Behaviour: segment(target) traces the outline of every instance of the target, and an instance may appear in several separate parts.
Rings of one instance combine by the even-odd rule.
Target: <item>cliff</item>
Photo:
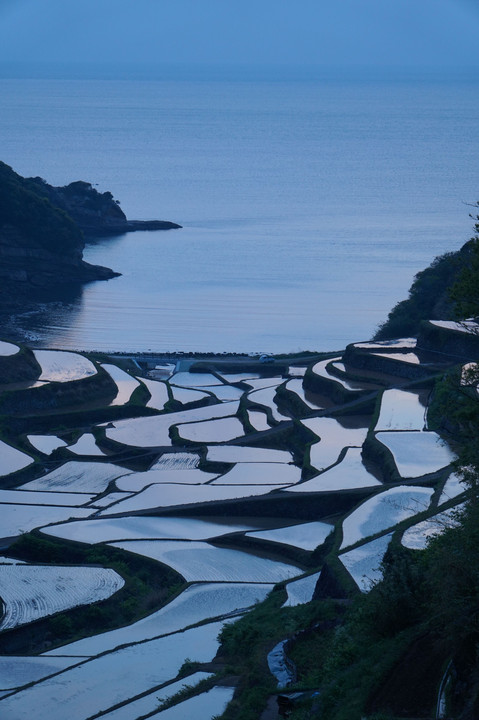
[[[0,163],[0,284],[2,296],[10,296],[13,290],[18,295],[33,289],[61,284],[80,283],[94,280],[111,278],[118,274],[108,268],[91,265],[83,261],[84,237],[82,231],[70,216],[62,209],[53,205],[43,192],[39,191],[37,182],[23,178],[4,163]]]
[[[53,187],[40,178],[23,178],[4,163],[0,162],[0,293],[4,304],[12,304],[36,289],[52,289],[97,280],[109,279],[119,275],[111,269],[86,263],[82,258],[86,235],[107,235],[139,230],[167,229],[180,226],[163,221],[129,221],[110,192],[100,193],[88,183],[82,181],[74,182],[64,187]]]

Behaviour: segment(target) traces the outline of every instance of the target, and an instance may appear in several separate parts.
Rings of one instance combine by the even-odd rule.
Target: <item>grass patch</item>
[[[151,394],[147,388],[142,382],[140,385],[134,389],[127,404],[129,406],[145,406],[151,397]]]
[[[246,435],[258,432],[254,427],[250,421],[249,417],[248,412],[249,401],[247,397],[246,392],[244,392],[240,399],[236,416],[239,419],[243,426],[245,435]]]
[[[240,682],[231,701],[222,716],[222,720],[257,720],[265,706],[268,696],[276,691],[276,681],[269,671],[266,659],[267,654],[278,642],[291,636],[303,628],[312,626],[320,621],[333,620],[335,613],[334,604],[329,602],[312,603],[291,608],[281,608],[287,596],[282,584],[275,587],[269,597],[236,623],[226,626],[220,634],[221,646],[219,655],[226,664],[226,671],[230,674],[241,676]]]

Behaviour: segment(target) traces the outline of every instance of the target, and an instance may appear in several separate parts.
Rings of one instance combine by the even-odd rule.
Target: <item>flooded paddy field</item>
[[[397,530],[406,547],[422,547],[441,521],[450,519],[451,506],[463,500],[463,480],[450,472],[455,453],[427,425],[428,386],[409,389],[403,378],[400,387],[357,382],[338,353],[333,360],[319,356],[261,363],[250,358],[208,359],[207,365],[182,357],[164,373],[158,359],[101,357],[70,352],[35,350],[44,394],[61,385],[74,395],[84,380],[107,372],[117,395],[93,406],[87,393],[78,391],[76,410],[63,413],[53,404],[37,411],[34,381],[26,392],[25,412],[0,444],[0,524],[3,555],[0,559],[0,596],[3,601],[0,631],[0,716],[22,720],[37,706],[40,720],[85,720],[96,715],[113,720],[135,720],[141,716],[181,718],[197,713],[208,719],[222,712],[236,690],[217,682],[215,663],[220,629],[279,591],[285,611],[311,601],[322,572],[324,548],[333,554],[359,593],[381,578],[380,563]],[[25,655],[8,652],[22,627],[31,627],[35,643]],[[308,384],[311,374],[319,376],[325,405],[309,401]],[[148,585],[152,566],[169,578],[162,590]],[[78,625],[78,604],[91,611],[91,625]],[[19,350],[0,344],[0,356],[11,362]],[[411,352],[412,344],[403,340],[386,349]],[[361,342],[359,351],[375,353],[385,347]],[[192,686],[190,698],[175,697],[185,683]],[[175,696],[174,705],[160,712],[161,703]],[[21,578],[30,573],[29,592]]]

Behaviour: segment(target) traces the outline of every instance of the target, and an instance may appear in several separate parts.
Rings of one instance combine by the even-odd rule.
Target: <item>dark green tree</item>
[[[471,216],[475,221],[475,234],[470,241],[470,256],[467,264],[460,273],[456,281],[452,286],[450,292],[450,296],[455,304],[454,308],[456,315],[460,319],[479,316],[479,215]],[[473,206],[479,210],[479,201]]]

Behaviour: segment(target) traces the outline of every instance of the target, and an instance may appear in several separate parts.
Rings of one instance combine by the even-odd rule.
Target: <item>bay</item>
[[[286,352],[341,349],[349,342],[370,338],[391,307],[406,295],[413,277],[438,254],[459,248],[471,235],[472,225],[465,202],[475,202],[479,193],[479,94],[472,80],[369,80],[357,78],[351,80],[251,81],[0,79],[2,159],[24,176],[41,176],[58,186],[81,178],[115,194],[130,219],[162,218],[180,223],[184,229],[164,232],[133,233],[88,244],[84,259],[117,269],[123,275],[108,282],[91,283],[65,301],[46,304],[39,313],[15,318],[16,326],[33,344],[71,349],[145,351]]]

